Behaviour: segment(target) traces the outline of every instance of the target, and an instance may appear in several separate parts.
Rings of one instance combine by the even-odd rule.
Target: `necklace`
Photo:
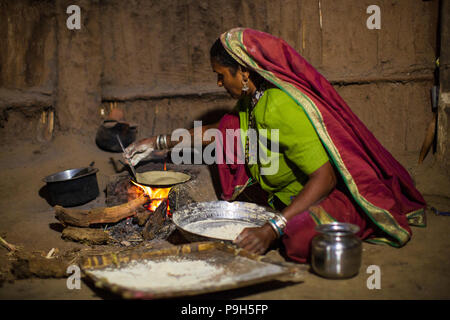
[[[254,114],[254,109],[256,105],[260,99],[264,94],[264,93],[268,88],[268,83],[264,80],[253,95],[251,99],[250,107],[249,112],[249,123],[248,125],[246,138],[245,159],[246,163],[248,164],[250,163],[249,146],[250,142],[249,141],[249,130],[251,129],[255,130],[256,134],[258,133],[256,126]],[[255,155],[258,153],[256,152],[252,156],[252,164],[256,162]],[[255,140],[258,141],[258,139]],[[257,143],[256,146],[257,148]]]

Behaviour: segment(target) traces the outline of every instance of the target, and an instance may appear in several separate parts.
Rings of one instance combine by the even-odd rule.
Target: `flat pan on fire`
[[[186,182],[190,180],[191,176],[187,174],[181,172],[169,171],[146,171],[148,172],[136,173],[136,183],[149,186],[170,186]]]

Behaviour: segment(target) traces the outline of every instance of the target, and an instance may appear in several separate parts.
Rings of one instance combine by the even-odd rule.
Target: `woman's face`
[[[243,78],[245,75],[242,71],[238,70],[234,76],[230,67],[224,66],[219,63],[213,58],[211,61],[211,65],[214,72],[217,73],[217,85],[220,87],[224,87],[226,90],[233,98],[238,99],[243,95],[242,89],[243,85]]]

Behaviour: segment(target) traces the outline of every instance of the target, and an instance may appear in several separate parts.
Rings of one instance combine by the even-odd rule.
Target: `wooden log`
[[[143,235],[144,239],[149,240],[151,240],[157,237],[157,235],[161,230],[166,221],[166,216],[167,212],[166,209],[167,207],[165,202],[162,202],[158,208],[151,214],[146,222],[146,223],[143,230]]]
[[[93,224],[110,223],[114,223],[130,216],[135,215],[135,210],[147,202],[148,198],[144,195],[141,196],[124,204],[112,207],[108,207],[94,208],[89,210],[71,209],[65,208],[61,206],[55,206],[55,216],[64,226],[68,225],[80,227],[88,227]]]
[[[33,253],[27,252],[18,252],[15,256],[15,261],[12,262],[12,266],[11,271],[16,279],[25,279],[34,277],[43,278],[67,278],[67,267],[70,265],[68,260],[62,258],[58,258],[48,259],[42,256]]]
[[[159,239],[166,240],[176,228],[174,224],[166,217],[167,213],[166,208],[167,210],[167,205],[165,201],[163,201],[158,208],[154,212],[150,214],[143,229],[142,234],[144,239],[147,240]]]
[[[138,225],[140,226],[144,226],[149,218],[151,213],[152,212],[146,209],[145,210],[141,210],[137,211],[136,217],[137,215]]]
[[[62,238],[73,241],[80,242],[86,244],[92,244],[96,245],[107,244],[110,238],[107,232],[102,229],[93,229],[85,228],[71,227],[69,226],[64,229],[62,233]]]

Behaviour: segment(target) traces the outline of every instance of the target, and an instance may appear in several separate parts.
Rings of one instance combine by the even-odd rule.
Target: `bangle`
[[[156,139],[156,148],[157,150],[161,150],[161,146],[160,144],[161,140],[160,142],[162,136],[160,135],[158,135]]]
[[[287,223],[287,219],[283,216],[280,214],[278,214],[273,218],[268,221],[269,223],[277,234],[279,239],[283,234],[284,236],[284,230],[286,226]]]
[[[277,219],[275,221],[276,224],[283,232],[287,224],[287,219],[282,215],[280,214],[276,216]]]
[[[270,219],[268,222],[273,229],[277,235],[277,238],[280,238],[283,234],[282,230],[279,227],[276,223],[274,219]]]
[[[167,149],[169,148],[167,142],[167,135],[163,135],[163,149]]]

